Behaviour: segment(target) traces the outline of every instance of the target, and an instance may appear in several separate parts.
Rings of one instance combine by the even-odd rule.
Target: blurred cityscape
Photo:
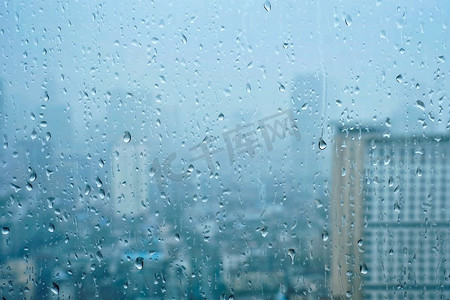
[[[344,299],[433,299],[450,297],[449,268],[450,261],[448,193],[450,189],[449,136],[391,135],[388,127],[350,124],[340,119],[335,125],[325,123],[321,115],[323,79],[316,75],[304,74],[293,79],[292,106],[237,123],[229,122],[226,130],[212,125],[206,134],[188,134],[182,146],[164,147],[165,140],[175,139],[172,131],[150,127],[159,112],[149,105],[154,98],[142,91],[109,91],[105,93],[104,119],[92,128],[90,139],[96,139],[97,148],[84,149],[85,140],[79,138],[67,103],[58,100],[60,93],[50,84],[41,96],[40,101],[23,123],[5,103],[5,85],[1,87],[1,126],[3,139],[0,200],[2,236],[0,247],[0,284],[2,296],[7,299]]]

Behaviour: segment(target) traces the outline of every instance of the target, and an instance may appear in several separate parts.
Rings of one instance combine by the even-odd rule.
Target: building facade
[[[330,286],[333,297],[340,298],[351,296],[356,299],[437,299],[450,297],[449,275],[444,271],[450,266],[450,241],[448,237],[450,228],[447,191],[450,187],[449,137],[428,137],[405,136],[397,137],[384,136],[379,132],[367,130],[339,131],[336,136],[333,172],[333,192],[330,211],[332,234],[332,256]]]

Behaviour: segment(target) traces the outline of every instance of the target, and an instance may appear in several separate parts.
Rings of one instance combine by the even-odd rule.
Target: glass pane
[[[128,1],[124,3],[83,1],[29,2],[6,1],[0,4],[0,134],[1,138],[0,165],[0,292],[5,299],[446,299],[450,297],[449,268],[450,254],[448,192],[450,188],[448,76],[447,52],[449,3],[434,1],[411,3],[400,1],[274,1],[216,2]]]

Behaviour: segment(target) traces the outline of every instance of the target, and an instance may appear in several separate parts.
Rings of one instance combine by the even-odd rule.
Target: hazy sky
[[[412,124],[417,125],[417,116],[428,118],[431,111],[435,116],[435,123],[441,116],[444,128],[448,121],[449,109],[445,91],[449,85],[447,48],[450,5],[447,1],[375,1],[271,1],[269,12],[264,6],[264,1],[129,1],[125,4],[107,1],[58,1],[2,2],[0,10],[1,41],[0,46],[2,57],[0,75],[6,82],[6,105],[10,111],[13,102],[17,105],[14,111],[15,128],[21,127],[21,118],[28,118],[29,110],[42,104],[46,85],[58,90],[58,99],[71,115],[72,121],[80,135],[89,136],[96,127],[101,129],[107,109],[106,93],[114,89],[149,95],[148,103],[151,107],[149,122],[161,121],[162,132],[169,132],[190,126],[195,119],[203,131],[208,126],[206,121],[216,119],[221,112],[228,118],[259,118],[291,106],[292,80],[298,74],[316,74],[327,77],[325,117],[335,121],[342,115],[353,121],[366,122],[376,117],[381,125],[387,117],[401,124],[407,115],[414,115]],[[417,99],[425,103],[425,112],[416,107]],[[154,117],[159,108],[162,116]],[[426,119],[431,129],[433,121]],[[439,104],[443,107],[439,116]]]

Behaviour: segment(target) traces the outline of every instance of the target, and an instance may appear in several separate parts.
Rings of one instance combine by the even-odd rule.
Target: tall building
[[[448,236],[450,228],[450,215],[447,192],[450,187],[450,137],[420,137],[412,136],[384,137],[380,132],[364,130],[345,131],[341,129],[336,133],[333,172],[333,191],[330,211],[332,254],[330,286],[333,297],[342,298],[350,296],[354,299],[431,299],[450,297],[450,279],[445,270],[450,266],[450,240]]]
[[[350,296],[354,299],[362,299],[361,278],[359,270],[362,259],[362,255],[359,245],[362,238],[364,224],[363,219],[364,212],[363,209],[364,151],[367,147],[367,139],[362,139],[360,133],[356,131],[352,132],[344,132],[339,130],[335,137],[335,142],[332,173],[333,184],[329,215],[330,221],[331,254],[330,275],[330,287],[333,298],[340,299],[344,299]]]
[[[148,154],[147,147],[136,142],[125,143],[122,139],[113,146],[112,163],[111,194],[114,213],[118,213],[120,216],[133,214],[135,216],[139,214],[144,210],[148,203],[148,189],[149,185],[148,164]]]

